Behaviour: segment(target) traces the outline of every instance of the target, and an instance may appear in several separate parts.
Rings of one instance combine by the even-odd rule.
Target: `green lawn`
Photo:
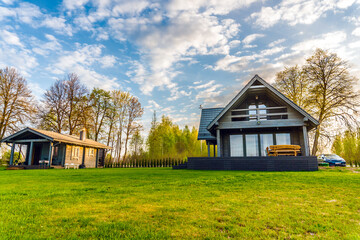
[[[196,239],[226,239],[230,238],[253,239],[305,239],[360,239],[360,173],[343,169],[322,170],[317,172],[255,172],[233,171],[203,171],[160,169],[140,169],[27,170],[11,171],[0,169],[0,239],[113,239],[117,238],[140,239],[168,239],[173,238]]]

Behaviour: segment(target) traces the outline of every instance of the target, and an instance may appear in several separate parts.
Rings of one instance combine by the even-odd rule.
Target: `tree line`
[[[357,129],[352,131],[350,130],[345,131],[345,133],[340,134],[336,135],[335,139],[332,145],[332,151],[338,155],[344,158],[350,166],[360,166],[360,128]]]
[[[36,101],[25,79],[13,68],[0,69],[0,130],[1,138],[15,132],[28,125],[41,129],[72,135],[76,135],[82,128],[86,128],[88,138],[101,142],[113,148],[107,155],[107,162],[116,163],[130,161],[134,159],[183,159],[189,156],[207,156],[206,142],[197,140],[198,131],[194,126],[191,130],[186,126],[182,129],[168,117],[162,115],[160,123],[157,121],[155,111],[149,134],[145,141],[142,135],[143,126],[139,122],[144,110],[137,97],[133,96],[128,92],[117,90],[108,91],[98,88],[89,89],[83,84],[75,73],[68,74],[64,78],[56,80],[45,92],[40,101]],[[8,151],[4,156],[9,155]]]
[[[35,101],[27,82],[14,68],[0,69],[0,137],[14,133],[24,126],[29,125],[45,130],[68,134],[72,135],[76,135],[82,128],[86,128],[88,138],[98,141],[113,147],[111,154],[118,160],[124,158],[128,155],[130,141],[134,135],[138,135],[143,126],[138,122],[144,111],[137,97],[133,96],[128,92],[117,90],[108,91],[97,88],[90,90],[81,82],[78,76],[74,72],[61,79],[56,80],[45,92],[40,102]]]

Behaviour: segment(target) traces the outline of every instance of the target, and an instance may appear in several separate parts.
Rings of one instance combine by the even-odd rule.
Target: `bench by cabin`
[[[11,147],[10,166],[19,166],[26,168],[37,168],[41,166],[65,167],[69,165],[74,166],[80,166],[88,168],[92,168],[103,167],[104,165],[106,150],[111,149],[111,147],[87,138],[85,129],[81,130],[79,136],[65,134],[33,128],[26,128],[0,140]],[[15,151],[20,152],[19,156],[24,156],[23,161],[19,162],[14,157]]]

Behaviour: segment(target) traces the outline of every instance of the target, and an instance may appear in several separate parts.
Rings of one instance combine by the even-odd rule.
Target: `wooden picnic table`
[[[297,156],[301,151],[301,147],[298,145],[271,145],[271,146],[266,148],[268,156]]]

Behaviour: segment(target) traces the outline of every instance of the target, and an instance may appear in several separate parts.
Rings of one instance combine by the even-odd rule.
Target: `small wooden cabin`
[[[219,108],[208,108],[202,109],[199,130],[198,140],[206,140],[208,147],[208,158],[190,158],[186,167],[194,169],[227,169],[258,170],[270,169],[289,170],[317,170],[317,164],[316,157],[310,156],[308,132],[318,126],[318,121],[305,111],[256,74],[225,107]],[[299,155],[294,157],[288,156],[274,157],[268,155],[267,148],[276,145],[295,145],[300,146]],[[214,154],[217,158],[210,159],[210,145],[214,145]]]
[[[11,146],[10,166],[15,165],[14,152],[19,151],[25,158],[21,165],[29,167],[30,166],[38,166],[44,163],[50,166],[62,166],[69,165],[82,166],[88,168],[92,168],[103,167],[105,158],[106,150],[111,149],[112,148],[100,143],[86,138],[86,130],[84,129],[80,131],[80,136],[71,135],[32,128],[26,128],[1,140]]]

